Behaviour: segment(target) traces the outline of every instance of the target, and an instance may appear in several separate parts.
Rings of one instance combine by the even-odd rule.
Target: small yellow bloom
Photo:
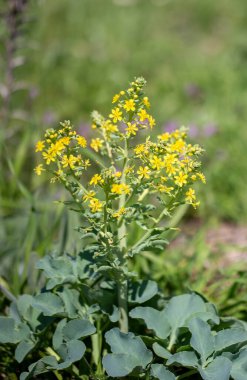
[[[128,136],[132,135],[136,135],[136,133],[138,130],[138,129],[135,123],[133,123],[133,124],[129,122],[130,123],[127,123],[126,133]]]
[[[110,120],[106,120],[102,125],[102,127],[105,131],[109,133],[113,133],[118,132],[118,128],[116,124],[115,126]]]
[[[143,154],[147,154],[148,152],[147,148],[146,148],[145,144],[138,144],[134,149],[134,151],[137,157],[143,156],[141,155]]]
[[[187,180],[188,176],[186,173],[181,172],[180,171],[176,177],[175,175],[175,183],[180,187],[181,187],[186,184],[187,184]]]
[[[42,154],[44,159],[45,160],[47,165],[51,164],[50,163],[55,161],[55,156],[53,152],[51,152],[48,150],[47,152],[43,152]]]
[[[150,103],[148,97],[144,97],[143,99],[143,103],[148,109],[150,107]]]
[[[143,179],[143,178],[148,179],[150,178],[150,173],[151,173],[148,167],[146,166],[144,167],[140,166],[138,172],[137,170],[138,178]]]
[[[35,174],[39,176],[43,173],[41,172],[46,170],[43,168],[43,164],[41,164],[37,165],[34,169],[35,173],[37,173]]]
[[[160,158],[155,155],[150,159],[150,162],[152,166],[153,169],[158,170],[162,169],[164,167],[164,163],[161,158]]]
[[[43,151],[45,144],[45,142],[43,141],[38,141],[36,145],[35,153],[36,152],[38,152],[41,151],[39,152]]]
[[[92,139],[91,142],[90,147],[91,145],[91,148],[95,150],[97,152],[98,152],[100,148],[101,148],[103,144],[103,140],[99,138],[95,138],[97,139]]]
[[[111,188],[111,192],[114,194],[119,194],[117,195],[125,194],[129,194],[131,191],[131,189],[129,185],[125,184],[113,184]]]
[[[80,136],[78,136],[77,139],[78,144],[83,148],[86,148],[87,144],[87,142],[85,138],[86,137]]]
[[[146,120],[147,118],[148,120],[148,116],[149,116],[146,111],[145,109],[141,109],[139,113],[138,114],[139,117],[141,122]]]
[[[103,205],[102,201],[101,203],[97,198],[92,198],[90,201],[89,206],[92,212],[94,213],[102,211]]]
[[[66,136],[64,137],[63,137],[59,140],[63,145],[68,146],[70,142],[71,138],[70,140],[70,137]]]
[[[83,196],[83,201],[85,202],[90,200],[95,197],[96,193],[95,192],[91,190],[92,191],[90,191]]]
[[[114,176],[118,178],[122,176],[122,172],[118,171],[114,173]]]
[[[159,184],[157,187],[157,190],[162,193],[166,193],[170,195],[172,190],[174,190],[174,187],[169,187],[163,184]]]
[[[69,166],[72,169],[76,168],[75,167],[75,165],[78,160],[78,158],[73,155],[68,155],[70,156],[64,155],[62,158],[61,165],[62,163],[63,168],[65,168]]]
[[[201,173],[197,173],[197,177],[205,184],[206,183],[206,179],[204,174],[200,172]]]
[[[121,110],[117,107],[114,109],[112,109],[111,114],[108,116],[113,119],[113,122],[117,123],[117,122],[122,120],[122,111],[119,111]]]
[[[121,95],[118,94],[114,95],[114,96],[112,100],[112,103],[115,103],[119,100],[120,96]]]
[[[89,183],[91,185],[95,185],[103,183],[104,181],[101,176],[102,175],[96,174],[91,178],[91,179]]]
[[[170,135],[168,132],[166,132],[160,135],[158,135],[158,139],[162,141],[163,142],[165,142],[169,140],[171,136]]]
[[[120,217],[126,213],[126,209],[123,207],[121,207],[117,212],[113,213],[113,217],[119,219],[120,219]]]
[[[195,200],[196,199],[195,190],[191,188],[190,187],[186,193],[186,202],[192,204]]]
[[[150,115],[148,115],[149,124],[151,129],[156,125],[155,119]]]
[[[135,103],[133,99],[129,99],[125,101],[124,107],[126,111],[135,111],[136,107],[135,109]]]

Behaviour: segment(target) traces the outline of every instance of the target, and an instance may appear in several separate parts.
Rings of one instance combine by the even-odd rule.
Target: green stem
[[[177,377],[176,380],[181,380],[187,378],[196,373],[197,373],[197,370],[193,370],[195,369],[191,370],[188,372]]]
[[[124,274],[122,274],[118,280],[118,302],[120,315],[119,324],[120,330],[125,333],[128,333],[128,284]],[[126,257],[125,256],[127,248],[126,229],[126,225],[124,219],[123,219],[120,224],[118,229],[119,251],[120,267],[127,267]],[[121,179],[121,183],[125,183],[126,178],[125,177],[125,169],[127,165],[128,161],[128,144],[126,139],[125,142],[125,155],[122,175]],[[119,209],[125,205],[126,199],[126,194],[121,194],[119,201]]]

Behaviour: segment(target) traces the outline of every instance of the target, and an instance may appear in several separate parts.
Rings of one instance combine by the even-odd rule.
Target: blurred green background
[[[112,95],[125,87],[136,76],[144,76],[148,82],[147,93],[152,103],[152,113],[157,120],[156,133],[184,125],[190,127],[191,140],[205,147],[204,168],[208,185],[199,187],[201,206],[196,213],[188,208],[185,220],[198,220],[197,224],[204,225],[203,230],[194,229],[192,250],[190,233],[179,247],[171,248],[153,265],[162,285],[174,292],[182,290],[188,285],[212,295],[208,290],[209,283],[224,266],[215,256],[207,242],[206,236],[208,229],[216,229],[223,224],[245,225],[247,221],[247,172],[246,168],[247,118],[247,73],[246,69],[247,57],[246,27],[247,23],[247,2],[243,0],[186,0],[55,0],[23,1],[24,6],[17,16],[16,35],[12,33],[8,15],[12,0],[6,1],[1,0],[2,17],[0,30],[1,40],[1,93],[3,100],[1,107],[1,128],[0,137],[1,159],[0,187],[1,203],[0,254],[2,286],[17,294],[25,288],[35,290],[40,280],[33,266],[39,257],[55,249],[58,253],[64,250],[75,251],[78,247],[74,228],[78,223],[75,216],[53,201],[65,196],[58,185],[49,185],[46,178],[35,177],[33,170],[37,159],[34,153],[34,145],[46,128],[56,126],[60,120],[71,119],[79,131],[86,135],[90,135],[90,112],[95,109],[106,114],[110,111]],[[214,273],[203,281],[201,276],[204,272],[209,259]],[[138,270],[147,272],[144,262],[136,263]],[[244,285],[241,276],[241,284],[234,287],[235,292]],[[241,254],[237,261],[240,266],[244,259]],[[15,47],[12,52],[7,49],[12,42]],[[221,248],[219,255],[223,258],[225,250]],[[10,97],[6,103],[6,87]],[[231,282],[237,277],[230,274]],[[9,84],[9,71],[13,77]],[[247,246],[244,241],[241,253]],[[236,234],[236,229],[226,232]]]

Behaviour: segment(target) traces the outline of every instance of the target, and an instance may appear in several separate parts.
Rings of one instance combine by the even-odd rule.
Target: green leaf
[[[170,329],[171,331],[170,325],[166,316],[166,310],[160,311],[150,307],[137,307],[132,310],[131,310],[129,314],[131,318],[136,318],[143,319],[145,322],[148,328],[154,330],[156,336],[162,339],[165,339],[170,333]]]
[[[76,318],[82,314],[84,310],[79,300],[80,295],[79,291],[75,289],[71,289],[65,286],[64,286],[61,292],[57,292],[57,293],[62,300],[64,304],[64,308],[67,315],[70,319]]]
[[[39,261],[36,265],[37,269],[42,269],[49,280],[46,286],[48,290],[53,288],[58,285],[62,284],[66,282],[74,283],[77,280],[73,272],[72,263],[68,256],[56,257],[49,256],[47,255]]]
[[[144,281],[137,282],[131,283],[129,284],[128,295],[128,301],[131,303],[136,303],[140,304],[145,302],[149,300],[155,296],[158,292],[158,287],[156,281],[146,280]]]
[[[176,364],[177,365],[181,365],[185,367],[190,367],[194,368],[197,367],[198,363],[198,359],[196,355],[193,351],[180,351],[182,352],[178,352],[168,358],[167,365],[172,365]]]
[[[212,335],[210,327],[207,323],[202,320],[197,318],[193,318],[189,323],[189,329],[192,335],[190,342],[191,346],[199,353],[201,357],[202,363],[205,363],[207,358],[214,352],[214,338]]]
[[[28,326],[26,324],[22,323],[16,323],[14,319],[9,317],[0,317],[0,342],[3,343],[17,343],[24,339],[28,338],[30,334],[30,330]]]
[[[187,294],[174,297],[169,301],[167,306],[165,310],[165,314],[171,327],[171,336],[170,341],[171,347],[175,342],[177,338],[178,329],[182,327],[188,327],[188,321],[198,313],[203,313],[207,311],[206,305],[204,301],[203,301],[201,297],[193,293],[194,294]]]
[[[63,343],[64,338],[63,333],[63,329],[67,322],[67,319],[65,318],[58,322],[55,332],[54,332],[52,340],[53,346],[55,350],[59,348]]]
[[[247,332],[242,329],[238,328],[229,328],[231,329],[227,329],[219,331],[215,338],[215,351],[220,351],[226,348],[236,344],[242,343],[246,341],[247,341]]]
[[[24,341],[26,340],[24,340],[20,342],[16,348],[15,353],[15,359],[20,363],[21,363],[28,353],[34,348],[35,344],[36,343],[30,340]]]
[[[165,366],[161,364],[152,364],[151,367],[151,375],[160,380],[176,380],[175,375],[165,368]]]
[[[169,351],[162,346],[160,345],[156,342],[155,342],[152,347],[154,352],[155,352],[156,355],[160,357],[165,359],[169,359],[172,355]]]
[[[60,363],[55,366],[51,367],[47,367],[49,368],[54,369],[64,369],[70,367],[73,362],[79,361],[83,357],[86,350],[86,346],[85,345],[82,341],[75,339],[66,343],[62,349],[57,350],[61,357],[63,358],[64,362]]]
[[[232,362],[228,359],[225,357],[217,357],[205,368],[200,367],[198,368],[201,376],[202,376],[203,380],[229,380],[232,366]]]
[[[103,357],[103,365],[108,375],[112,377],[118,377],[125,376],[132,372],[135,368],[139,367],[143,369],[150,363],[153,357],[151,351],[147,349],[141,338],[136,336],[132,333],[125,334],[121,332],[118,328],[113,328],[112,330],[108,331],[105,335],[106,342],[110,345],[113,354],[108,354]]]
[[[64,336],[65,341],[66,340],[70,340],[77,339],[90,335],[95,334],[96,330],[93,324],[89,321],[85,319],[76,319],[70,321],[64,326],[62,331]]]
[[[235,380],[246,380],[247,378],[247,348],[242,350],[241,350],[237,358],[233,360],[233,363],[231,373],[231,377]]]
[[[45,316],[52,316],[58,314],[60,314],[64,312],[64,308],[62,300],[56,295],[50,292],[46,292],[48,293],[42,293],[34,297],[33,298],[32,306],[37,309],[41,311],[42,311]]]

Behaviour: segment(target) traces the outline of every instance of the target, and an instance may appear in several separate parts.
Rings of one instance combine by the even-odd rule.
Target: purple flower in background
[[[165,131],[170,133],[175,131],[175,130],[179,128],[179,124],[175,121],[169,121],[164,125],[164,129]]]
[[[198,126],[194,125],[196,124],[192,124],[187,127],[189,128],[188,135],[192,138],[194,138],[199,136],[200,132]]]
[[[83,121],[82,120],[79,124],[78,129],[78,133],[83,135],[85,137],[89,137],[91,131],[90,126],[89,124]]]
[[[203,135],[206,137],[210,137],[216,134],[218,130],[217,125],[213,123],[210,123],[203,126]]]
[[[44,113],[42,120],[42,121],[44,124],[49,126],[55,123],[56,121],[57,123],[57,115],[53,112],[49,110],[48,111]]]

